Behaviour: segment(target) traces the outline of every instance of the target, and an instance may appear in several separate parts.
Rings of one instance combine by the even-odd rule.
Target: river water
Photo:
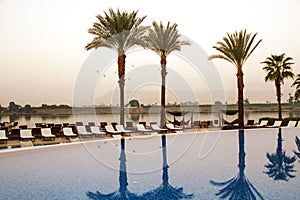
[[[98,114],[96,115],[4,115],[0,116],[0,122],[18,122],[19,125],[28,125],[28,127],[35,127],[35,123],[74,123],[79,121],[85,124],[89,122],[96,122],[97,125],[100,122],[109,122],[107,123],[115,122],[119,122],[119,114]],[[185,122],[194,120],[203,121],[210,120],[212,121],[220,119],[218,113],[187,113],[183,119],[183,117],[175,117],[179,121],[184,120]],[[137,123],[142,121],[148,124],[151,122],[159,122],[160,115],[156,113],[150,114],[129,114],[125,115],[125,121],[132,121],[133,123]],[[265,117],[272,117],[276,118],[278,116],[277,112],[245,112],[245,122],[250,119],[255,120],[256,124],[260,118]],[[299,117],[300,113],[287,112],[283,112],[283,118],[290,117]],[[238,116],[236,115],[234,116],[223,116],[228,121],[233,121]],[[167,112],[167,119],[174,122],[174,117]],[[217,124],[217,121],[214,122]]]

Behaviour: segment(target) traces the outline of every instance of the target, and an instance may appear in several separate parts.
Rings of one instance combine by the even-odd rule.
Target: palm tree
[[[84,47],[88,50],[95,48],[102,47],[106,47],[117,51],[118,55],[118,71],[120,94],[120,124],[124,125],[124,97],[125,75],[125,65],[126,51],[135,45],[146,46],[144,41],[146,32],[149,27],[141,26],[142,21],[144,20],[146,16],[142,17],[137,17],[137,10],[130,13],[125,11],[121,13],[119,10],[115,11],[113,9],[109,9],[109,13],[104,12],[104,16],[97,15],[98,22],[94,23],[92,28],[87,31],[95,36],[94,39]]]
[[[181,46],[186,45],[190,45],[189,41],[180,41],[179,39],[181,35],[178,32],[177,28],[177,24],[175,23],[171,25],[169,21],[165,27],[162,23],[161,21],[159,25],[157,22],[153,21],[152,23],[153,27],[152,29],[149,29],[147,39],[147,47],[155,52],[160,56],[161,60],[160,62],[161,66],[161,76],[162,80],[161,85],[161,117],[160,124],[162,128],[163,126],[164,128],[166,119],[165,114],[165,101],[166,91],[165,87],[166,83],[166,78],[167,72],[166,68],[167,60],[167,56],[172,52],[176,50],[180,51],[181,50]]]
[[[300,74],[298,74],[297,77],[293,83],[292,86],[296,86],[296,91],[294,95],[294,99],[296,100],[299,99],[300,95]]]
[[[244,102],[243,91],[244,87],[243,78],[243,73],[242,69],[245,63],[249,57],[253,52],[262,40],[260,40],[252,47],[251,47],[257,34],[252,35],[251,33],[247,33],[246,29],[239,32],[236,31],[232,34],[227,33],[227,37],[223,37],[223,41],[216,42],[218,46],[212,46],[222,54],[213,55],[208,58],[213,59],[218,58],[223,59],[231,63],[236,67],[237,71],[237,76],[238,98],[238,113],[239,127],[242,128],[244,127]]]
[[[283,141],[282,137],[281,128],[279,128],[279,130],[277,142],[277,146],[276,153],[271,154],[267,152],[267,157],[269,161],[270,162],[264,166],[269,170],[263,173],[266,173],[271,179],[272,177],[275,181],[280,180],[288,181],[290,179],[288,178],[293,178],[296,176],[291,173],[296,172],[294,168],[294,164],[293,164],[296,160],[295,156],[290,157],[286,155],[282,148],[282,141]]]
[[[278,104],[278,118],[282,120],[281,105],[281,84],[284,84],[284,79],[290,78],[294,78],[294,74],[291,70],[291,65],[295,63],[289,62],[293,59],[291,57],[287,57],[284,53],[280,55],[272,55],[269,57],[267,57],[265,61],[260,63],[267,65],[266,66],[262,68],[267,72],[265,79],[266,83],[268,81],[274,81],[275,83],[277,100]]]

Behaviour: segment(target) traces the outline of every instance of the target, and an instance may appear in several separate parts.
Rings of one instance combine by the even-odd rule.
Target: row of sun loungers
[[[51,126],[51,128],[43,128],[39,126],[35,128],[29,129],[19,129],[21,128],[12,129],[10,133],[5,130],[0,130],[0,142],[7,143],[8,140],[13,139],[18,139],[23,141],[28,140],[34,141],[36,138],[44,140],[54,140],[58,137],[72,138],[81,137],[103,137],[107,135],[114,137],[119,137],[122,135],[129,135],[134,133],[145,134],[152,134],[172,132],[178,132],[182,131],[182,127],[174,127],[172,123],[166,124],[166,128],[161,128],[155,123],[150,123],[150,127],[146,127],[144,123],[140,123],[135,126],[127,124],[126,129],[123,125],[119,125],[116,123],[112,123],[109,125],[105,122],[101,122],[99,127],[95,123],[89,122],[87,126],[80,122],[76,122],[76,125],[70,126],[66,124],[66,127]],[[300,121],[289,120],[288,124],[285,123],[284,126],[282,120],[275,120],[273,124],[270,124],[268,120],[261,120],[259,124],[254,124],[254,120],[249,120],[245,128],[272,128],[285,127],[289,128],[298,127],[300,128]]]
[[[246,126],[247,129],[247,127],[249,128],[253,127],[254,128],[272,128],[285,127],[289,128],[298,127],[300,128],[300,120],[297,124],[297,121],[291,120],[290,120],[286,126],[283,126],[283,121],[281,120],[275,120],[273,124],[270,125],[268,120],[261,120],[259,124],[250,123],[248,122]]]
[[[69,127],[65,127],[51,126],[51,128],[43,128],[40,126],[34,128],[28,129],[14,128],[8,134],[6,130],[0,130],[0,140],[7,144],[7,140],[12,139],[18,139],[22,141],[30,140],[33,141],[37,138],[37,139],[48,140],[54,140],[58,137],[72,138],[81,137],[83,138],[88,137],[102,137],[107,135],[111,135],[113,137],[119,137],[122,135],[129,135],[133,133],[148,134],[152,134],[166,132],[174,132],[181,131],[183,128],[174,127],[174,124],[167,124],[167,128],[160,128],[157,124],[151,123],[150,128],[146,128],[143,123],[137,124],[135,128],[131,127],[126,127],[126,128],[122,125],[118,125],[117,123],[113,123],[109,125],[103,122],[99,127],[94,123],[89,123],[87,126],[82,123],[76,123],[76,125]]]

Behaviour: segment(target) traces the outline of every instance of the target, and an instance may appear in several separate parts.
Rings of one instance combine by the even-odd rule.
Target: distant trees
[[[56,104],[52,105],[42,104],[41,108],[48,109],[70,109],[71,107],[72,106],[62,104],[60,105],[54,105]]]
[[[13,112],[11,113],[16,112],[17,112],[21,111],[22,107],[19,105],[15,104],[15,102],[10,102],[7,110],[9,111],[7,112]]]
[[[71,109],[71,106],[62,104],[63,105],[51,105],[43,104],[39,107],[33,107],[29,104],[26,104],[23,108],[22,106],[17,104],[14,102],[10,102],[7,108],[3,107],[0,104],[0,111],[6,113],[35,113],[36,111],[36,109]]]
[[[127,106],[134,107],[140,107],[140,104],[138,100],[134,99],[130,100],[128,104],[127,105]]]

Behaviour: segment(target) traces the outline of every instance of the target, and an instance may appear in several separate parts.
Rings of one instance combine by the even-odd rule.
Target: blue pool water
[[[299,159],[296,154],[299,150],[295,140],[296,136],[300,137],[299,128],[283,128],[279,129],[271,128],[269,129],[254,129],[242,131],[235,130],[225,131],[215,131],[196,133],[188,133],[126,138],[124,139],[93,141],[89,142],[42,147],[25,148],[16,150],[4,150],[0,152],[0,199],[117,199],[231,199],[300,199]]]

